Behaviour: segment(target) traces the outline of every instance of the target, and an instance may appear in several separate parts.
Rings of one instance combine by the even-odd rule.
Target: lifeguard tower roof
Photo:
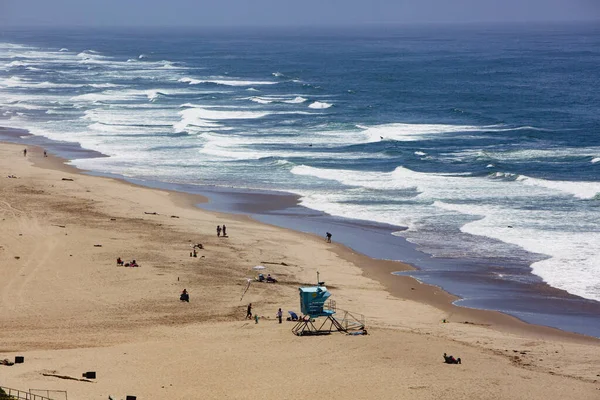
[[[322,316],[329,316],[335,313],[333,310],[324,310],[324,302],[332,295],[325,286],[315,286],[311,287],[300,287],[299,290],[300,294],[301,310],[304,315],[308,315],[314,318]]]

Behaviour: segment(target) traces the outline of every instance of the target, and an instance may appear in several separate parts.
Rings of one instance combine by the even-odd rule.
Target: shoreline
[[[254,221],[249,216],[210,212],[194,206],[201,197],[133,185],[113,178],[91,176],[64,164],[57,156],[44,158],[39,148],[30,147],[26,159],[19,144],[0,144],[0,170],[18,179],[0,178],[0,262],[3,278],[0,282],[0,359],[25,356],[25,363],[2,368],[2,386],[24,389],[32,387],[67,391],[71,399],[137,396],[144,398],[166,397],[185,400],[201,393],[203,398],[263,398],[267,400],[296,398],[297,390],[273,390],[273,382],[310,381],[326,375],[329,385],[302,388],[303,395],[341,395],[361,399],[384,398],[425,400],[442,395],[505,399],[544,399],[549,397],[595,399],[598,392],[598,339],[528,324],[497,313],[503,321],[491,321],[489,311],[480,312],[486,321],[479,323],[477,312],[465,309],[454,315],[427,300],[451,307],[451,297],[435,287],[419,284],[411,278],[389,276],[398,263],[373,260],[338,243],[328,244],[321,237]],[[319,270],[338,307],[338,319],[345,309],[366,317],[369,336],[330,335],[304,338],[291,334],[292,322],[277,323],[275,310],[298,310],[298,286],[310,285]],[[253,283],[245,294],[246,277],[256,275],[251,266],[262,262],[280,281],[276,284]],[[94,384],[58,379],[46,374],[81,376],[82,371],[98,371]],[[115,267],[115,257],[139,260],[140,268]],[[449,366],[440,360],[444,352],[463,358],[462,366]],[[249,301],[260,323],[243,319]],[[205,245],[198,258],[189,257],[192,242]],[[216,237],[213,227],[226,223],[229,237]],[[190,293],[190,303],[183,303],[177,298],[183,287]]]
[[[434,284],[422,282],[415,277],[409,275],[410,271],[419,271],[416,267],[407,262],[375,258],[357,251],[346,245],[335,242],[333,246],[336,254],[345,260],[360,267],[364,276],[377,281],[392,295],[400,299],[415,301],[435,307],[446,314],[446,321],[485,326],[492,326],[496,329],[508,333],[540,335],[545,338],[566,338],[577,341],[587,342],[588,338],[594,340],[599,339],[593,336],[529,322],[512,315],[499,311],[461,306],[454,304],[460,297],[446,291],[441,287]],[[276,207],[272,204],[272,196],[270,206],[261,205],[264,196],[259,193],[248,193],[241,189],[236,189],[246,201],[244,205],[245,209],[238,214],[232,210],[221,211],[210,207],[210,201],[206,194],[200,194],[166,188],[161,182],[145,182],[120,176],[112,176],[79,169],[67,163],[68,159],[50,153],[48,158],[35,159],[34,165],[43,168],[49,168],[60,171],[115,180],[120,183],[141,188],[150,188],[168,193],[175,204],[193,210],[201,209],[209,212],[252,221],[259,224],[266,224],[316,239],[317,235],[260,219],[262,211],[275,209],[285,209],[297,203],[298,196],[287,193],[278,194],[283,199]],[[17,137],[36,137],[25,131],[9,128],[0,128],[5,137],[13,135]],[[105,156],[98,153],[80,148],[75,151],[79,154],[86,154],[90,157]],[[394,275],[395,272],[406,272],[406,275]],[[40,145],[26,145],[35,147],[41,152]],[[5,141],[4,143],[13,144],[13,142]],[[68,150],[71,145],[65,145]],[[215,193],[220,193],[218,187]],[[360,221],[367,226],[370,224]],[[400,228],[395,226],[396,232]]]

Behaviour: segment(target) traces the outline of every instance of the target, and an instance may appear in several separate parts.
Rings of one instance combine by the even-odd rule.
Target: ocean
[[[3,30],[0,34],[0,126],[25,129],[33,135],[61,143],[74,143],[108,157],[71,157],[74,166],[99,174],[118,175],[140,183],[169,185],[183,190],[213,193],[225,205],[235,192],[258,193],[284,192],[297,196],[300,205],[270,212],[248,212],[258,219],[320,234],[331,228],[334,238],[370,256],[411,262],[419,270],[405,273],[461,296],[458,305],[503,311],[527,321],[600,337],[600,27],[592,25],[544,25],[440,26],[274,29],[237,29]],[[360,238],[361,229],[347,230],[365,225],[378,227],[374,239]]]

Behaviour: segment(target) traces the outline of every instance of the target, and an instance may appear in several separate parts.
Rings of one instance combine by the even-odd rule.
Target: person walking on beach
[[[247,312],[246,319],[252,319],[252,303],[249,303],[247,307]]]
[[[26,147],[23,151],[23,154],[25,158],[27,154],[27,150]]]
[[[279,308],[277,313],[277,317],[280,324],[282,323],[282,317],[283,315],[282,310],[283,309]]]
[[[217,236],[220,237],[221,233],[221,227],[219,224],[216,229],[217,231]]]
[[[47,157],[47,152],[48,151],[44,150],[43,155],[45,157]]]
[[[326,232],[327,243],[331,243],[331,240],[332,234],[328,232]]]
[[[227,236],[226,232],[226,228],[225,224],[223,224],[222,229],[223,237]]]

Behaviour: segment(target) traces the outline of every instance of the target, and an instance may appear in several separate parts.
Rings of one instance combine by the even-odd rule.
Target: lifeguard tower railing
[[[6,387],[0,386],[0,399],[6,398],[8,399],[31,400],[60,400],[64,399],[67,400],[67,392],[65,391],[50,390],[32,389],[28,391],[24,391]],[[46,392],[47,396],[51,396],[51,392],[59,396],[48,397],[32,393],[32,391],[42,392]]]

